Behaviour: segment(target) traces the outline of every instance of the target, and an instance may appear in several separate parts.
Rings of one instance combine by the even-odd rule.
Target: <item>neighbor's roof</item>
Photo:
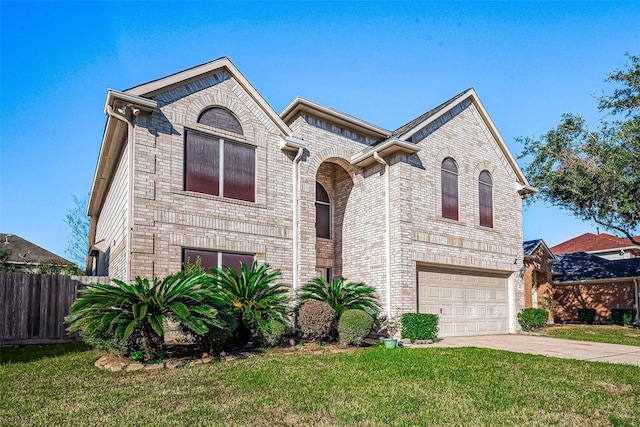
[[[6,250],[7,249],[11,250],[11,255],[8,261],[12,263],[29,264],[38,264],[44,261],[56,260],[56,261],[69,264],[73,264],[72,262],[45,249],[14,234],[0,233],[0,249]]]
[[[542,239],[534,239],[536,240],[531,240],[523,242],[523,251],[525,257],[531,256],[536,249],[541,245],[545,251],[549,254],[549,259],[555,259],[555,256]]]
[[[636,248],[640,249],[640,246],[633,245],[628,239],[618,237],[605,233],[600,234],[586,233],[579,236],[559,244],[551,248],[551,251],[556,254],[564,254],[578,252],[597,252],[609,250]],[[640,236],[637,236],[633,238],[640,241]]]
[[[640,277],[640,259],[632,259],[610,260],[591,254],[583,252],[563,254],[556,256],[557,262],[553,265],[554,281],[561,282],[591,281],[605,279],[614,279]]]

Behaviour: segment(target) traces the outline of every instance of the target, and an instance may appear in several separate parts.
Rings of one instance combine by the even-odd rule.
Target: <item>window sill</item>
[[[209,194],[183,190],[172,190],[171,193],[172,194],[184,196],[192,198],[198,198],[218,202],[222,202],[261,209],[265,209],[268,207],[266,205],[255,202],[251,202],[237,199],[228,198],[212,195]]]
[[[436,217],[436,219],[437,221],[449,224],[453,224],[461,226],[467,226],[467,224],[466,223],[459,220],[455,220],[447,218],[441,217]]]

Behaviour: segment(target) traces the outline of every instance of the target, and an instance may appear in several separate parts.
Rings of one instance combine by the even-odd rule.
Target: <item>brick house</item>
[[[546,308],[549,312],[549,323],[553,323],[554,317],[551,308],[553,297],[553,290],[552,286],[553,276],[552,269],[556,259],[554,255],[542,239],[524,241],[523,246],[524,257],[523,276],[525,294],[524,297],[524,304],[525,308]]]
[[[640,258],[640,246],[632,244],[628,238],[623,238],[604,233],[592,234],[594,233],[586,233],[556,245],[551,248],[552,252],[557,255],[581,252],[589,253],[610,260]],[[633,240],[640,241],[640,236],[635,236]]]
[[[124,91],[108,90],[105,106],[106,123],[88,209],[91,218],[89,271],[129,280],[136,276],[159,277],[180,270],[184,262],[200,257],[204,266],[221,265],[234,266],[257,259],[283,271],[282,282],[291,284],[293,296],[301,285],[316,276],[362,281],[375,287],[385,312],[430,312],[440,314],[441,336],[453,335],[516,332],[516,311],[524,306],[523,284],[519,272],[523,262],[521,198],[533,191],[473,89],[463,92],[393,132],[298,96],[278,115],[227,58],[222,58]]]
[[[559,306],[556,315],[556,322],[578,322],[578,309],[585,308],[591,308],[596,310],[595,322],[600,323],[608,323],[612,321],[611,314],[611,308],[634,309],[636,321],[640,321],[639,302],[640,270],[640,258],[609,260],[593,254],[582,252],[556,255],[557,261],[554,265],[553,295]]]

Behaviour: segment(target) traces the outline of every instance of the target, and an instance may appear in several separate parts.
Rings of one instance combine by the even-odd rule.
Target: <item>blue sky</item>
[[[319,2],[180,2],[0,2],[1,23],[0,150],[0,232],[14,233],[64,257],[68,239],[64,221],[65,212],[74,205],[71,195],[83,196],[90,190],[106,118],[102,112],[107,88],[123,90],[227,55],[278,113],[298,94],[388,129],[393,130],[465,89],[473,86],[515,156],[523,149],[514,139],[519,136],[539,136],[559,123],[562,112],[581,113],[594,128],[600,116],[593,95],[611,90],[603,81],[606,73],[625,66],[625,52],[640,54],[640,2],[490,2]],[[524,239],[543,238],[550,246],[596,228],[540,203],[528,207],[524,214]]]

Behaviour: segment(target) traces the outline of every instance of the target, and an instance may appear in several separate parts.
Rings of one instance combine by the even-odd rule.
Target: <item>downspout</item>
[[[293,205],[292,203],[293,211],[293,282],[294,304],[297,304],[298,276],[298,165],[301,159],[304,150],[301,146],[293,160]]]
[[[391,261],[390,238],[390,171],[389,164],[379,156],[377,151],[373,153],[374,159],[379,163],[385,167],[385,229],[386,227],[385,236],[385,247],[386,269],[386,293],[387,319],[391,319]]]
[[[127,227],[127,245],[125,265],[125,283],[131,283],[131,245],[132,227],[133,205],[133,146],[132,142],[133,138],[133,123],[123,116],[115,113],[110,105],[106,105],[106,111],[107,115],[126,123],[128,127],[127,134],[128,156],[128,204]]]
[[[634,282],[635,296],[636,316],[636,322],[640,322],[640,315],[639,294],[639,287],[638,283],[639,277],[637,277],[633,279]]]

